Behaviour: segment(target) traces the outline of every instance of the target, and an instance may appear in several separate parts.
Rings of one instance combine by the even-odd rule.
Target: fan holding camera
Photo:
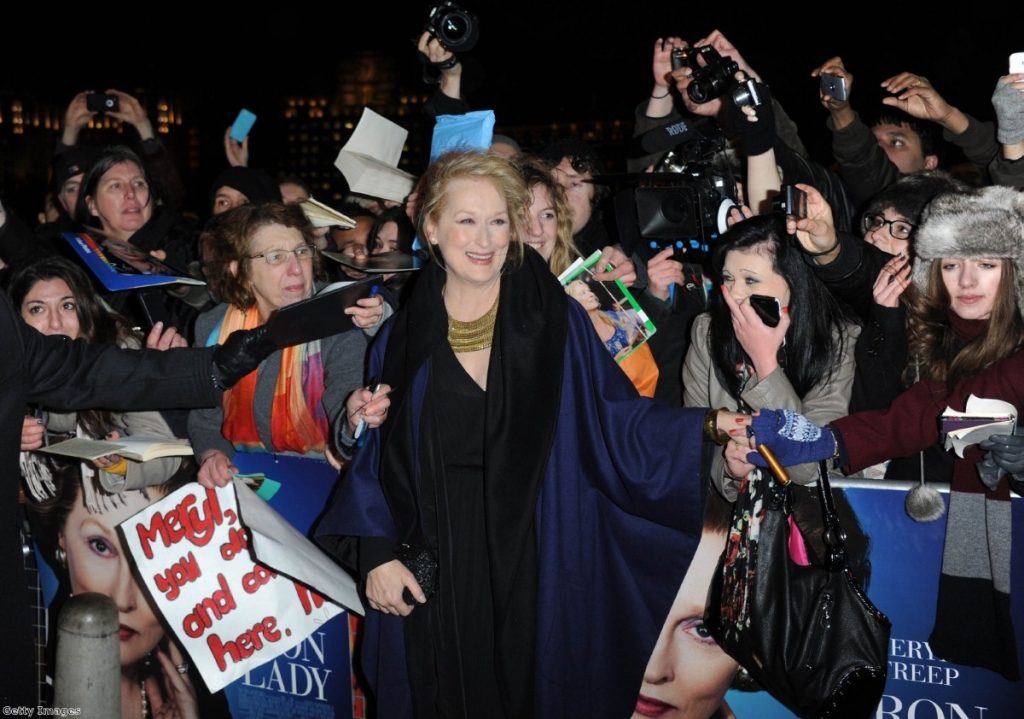
[[[420,59],[424,64],[423,80],[429,84],[438,84],[442,94],[457,103],[449,103],[440,97],[442,105],[435,114],[462,114],[469,109],[461,99],[462,66],[458,54],[472,50],[479,38],[479,23],[475,15],[448,0],[430,3],[427,12],[427,21],[417,43]]]

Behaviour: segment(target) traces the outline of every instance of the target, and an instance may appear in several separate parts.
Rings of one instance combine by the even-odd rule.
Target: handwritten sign
[[[191,483],[120,524],[125,541],[156,604],[212,692],[217,691],[249,671],[295,647],[344,609],[313,589],[256,560],[252,551],[253,539],[263,534],[246,516],[249,527],[243,525],[235,485],[211,490]],[[276,544],[277,555],[272,565],[292,569],[287,558],[320,553],[310,542],[289,527],[288,547]],[[266,506],[253,512],[263,524],[288,524]],[[245,499],[262,504],[254,495]],[[252,493],[242,486],[237,491]]]

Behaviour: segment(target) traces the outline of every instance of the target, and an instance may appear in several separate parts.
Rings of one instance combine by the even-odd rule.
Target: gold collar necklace
[[[463,353],[477,351],[491,347],[498,306],[498,296],[492,306],[485,314],[476,320],[466,321],[459,321],[448,315],[447,336],[448,342],[455,353]]]

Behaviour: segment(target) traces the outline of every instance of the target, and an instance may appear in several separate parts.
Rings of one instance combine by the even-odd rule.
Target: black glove
[[[762,154],[773,148],[776,141],[776,127],[773,102],[769,89],[764,84],[755,82],[755,86],[762,103],[755,107],[757,122],[752,122],[727,93],[723,96],[724,124],[729,132],[740,137],[747,156],[754,156]]]
[[[978,469],[981,480],[990,490],[995,489],[1003,472],[1018,476],[1024,475],[1024,436],[1013,434],[1011,435],[993,435],[978,444],[980,448],[988,451],[983,461],[978,464]]]
[[[230,389],[242,378],[257,368],[259,364],[278,348],[269,338],[266,324],[250,330],[239,330],[232,333],[223,344],[217,347],[213,355],[213,379],[215,386],[223,390]]]

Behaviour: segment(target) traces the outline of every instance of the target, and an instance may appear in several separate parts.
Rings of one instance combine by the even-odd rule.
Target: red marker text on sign
[[[188,583],[197,579],[202,573],[198,563],[193,553],[189,553],[162,573],[154,575],[154,582],[158,591],[165,594],[168,601],[174,601],[179,596],[181,587]]]
[[[232,559],[243,551],[248,548],[248,535],[246,529],[238,527],[233,527],[228,530],[229,540],[221,545],[220,549],[220,553],[223,559],[227,561]]]
[[[224,519],[215,490],[206,489],[206,498],[196,507],[196,496],[190,494],[171,510],[153,515],[148,527],[141,523],[136,524],[136,532],[146,559],[152,559],[154,555],[151,544],[157,541],[165,548],[186,539],[193,545],[201,547],[206,545],[213,537],[217,526],[221,524]]]
[[[236,639],[224,641],[215,633],[211,634],[207,641],[208,647],[219,669],[223,672],[227,666],[226,658],[230,657],[233,663],[237,663],[249,657],[264,646],[264,641],[268,643],[276,642],[281,639],[282,633],[276,628],[277,620],[272,616],[267,616],[261,621],[253,625],[251,629],[242,632]]]
[[[253,570],[247,573],[243,576],[241,581],[243,590],[248,594],[252,594],[257,591],[260,587],[266,584],[271,580],[277,577],[277,573],[270,569],[262,565],[254,565]]]
[[[220,589],[214,591],[212,595],[202,600],[183,620],[182,627],[186,635],[193,638],[198,638],[218,620],[236,608],[236,603],[225,578],[223,574],[218,574],[217,578]]]
[[[314,608],[319,608],[325,603],[325,599],[320,594],[297,582],[293,582],[294,586],[303,610],[306,615],[310,615]]]

